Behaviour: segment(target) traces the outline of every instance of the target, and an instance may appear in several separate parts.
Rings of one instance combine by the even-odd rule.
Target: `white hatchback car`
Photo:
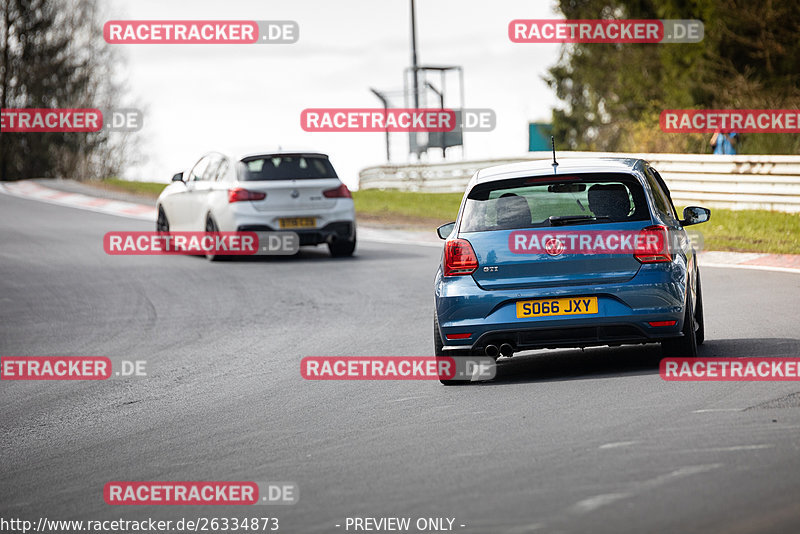
[[[350,191],[339,179],[327,156],[321,153],[278,151],[259,153],[236,157],[218,152],[212,152],[202,156],[188,172],[176,174],[157,200],[157,231],[292,231],[299,235],[301,246],[326,243],[332,256],[351,256],[356,246],[355,209]]]

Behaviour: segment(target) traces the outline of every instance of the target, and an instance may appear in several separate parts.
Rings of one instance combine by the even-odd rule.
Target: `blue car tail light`
[[[478,261],[475,253],[470,243],[464,239],[455,239],[446,241],[444,256],[444,276],[459,276],[470,275],[478,268]]]
[[[660,225],[654,225],[642,229],[639,233],[637,241],[637,247],[633,257],[641,263],[656,263],[671,262],[673,258],[669,250],[669,230],[666,226]]]

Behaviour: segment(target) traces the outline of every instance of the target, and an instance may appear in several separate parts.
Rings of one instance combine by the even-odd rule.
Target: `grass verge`
[[[712,216],[708,222],[693,227],[703,234],[706,250],[773,253],[778,254],[800,254],[800,214],[754,210],[732,210],[711,208]]]
[[[456,219],[463,193],[437,193],[405,192],[386,190],[363,190],[352,192],[357,215],[365,220],[431,229]]]
[[[148,197],[157,198],[158,196],[168,184],[163,183],[145,182],[130,181],[112,178],[108,178],[99,182],[91,182],[87,185],[98,186],[107,189],[117,191],[136,194]]]

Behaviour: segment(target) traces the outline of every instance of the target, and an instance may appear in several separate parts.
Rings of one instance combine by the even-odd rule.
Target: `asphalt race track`
[[[306,381],[300,377],[301,357],[331,355],[429,355],[432,351],[432,282],[441,251],[432,247],[361,242],[354,259],[331,259],[324,247],[287,258],[261,257],[218,263],[182,256],[110,256],[103,253],[102,236],[111,230],[152,230],[149,223],[0,195],[0,356],[104,356],[147,361],[148,376],[100,381],[0,382],[0,507],[5,517],[81,519],[277,516],[283,532],[343,532],[346,517],[453,517],[457,533],[582,532],[800,532],[800,385],[795,382],[665,382],[658,376],[659,346],[577,351],[544,351],[503,364],[495,382],[449,389],[431,381]],[[707,339],[700,356],[800,356],[800,274],[708,268],[703,271]],[[301,498],[294,506],[236,507],[108,506],[103,499],[103,484],[115,480],[222,480],[295,481]]]

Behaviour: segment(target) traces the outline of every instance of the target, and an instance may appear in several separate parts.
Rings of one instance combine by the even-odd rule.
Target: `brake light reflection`
[[[678,322],[674,320],[670,320],[672,321],[651,321],[647,323],[652,327],[656,327],[673,326]]]
[[[470,338],[472,334],[470,333],[458,333],[454,334],[445,334],[447,335],[445,337],[449,340],[453,340],[466,339]]]

